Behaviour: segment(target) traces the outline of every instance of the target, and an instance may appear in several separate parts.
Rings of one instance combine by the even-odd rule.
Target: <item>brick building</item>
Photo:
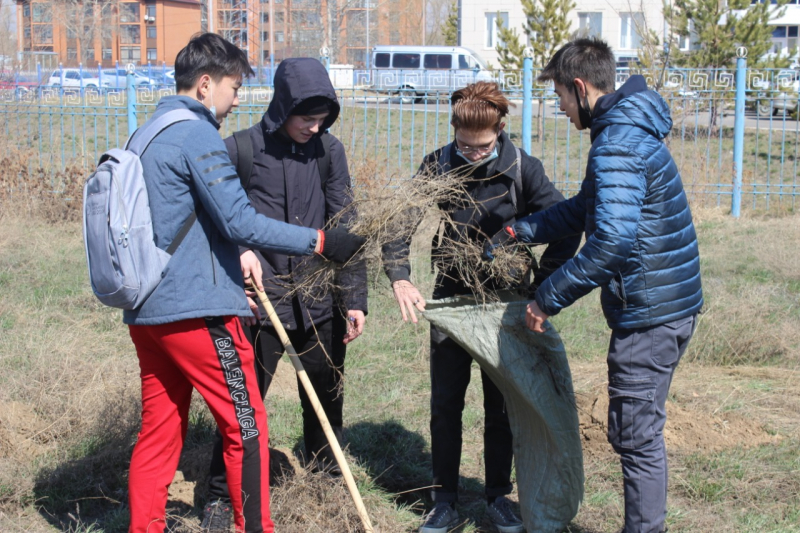
[[[101,62],[103,66],[110,66],[116,63],[157,64],[164,62],[172,64],[178,52],[201,27],[201,3],[197,0],[17,0],[17,19],[18,47],[21,52],[54,52],[65,66],[76,66],[79,62],[91,67]]]
[[[423,38],[422,11],[423,0],[15,0],[17,4],[18,47],[20,52],[53,52],[65,66],[124,63],[145,64],[173,63],[176,55],[193,34],[202,31],[215,32],[246,50],[253,65],[266,65],[290,57],[318,57],[323,46],[329,47],[332,62],[365,66],[371,46],[379,44],[420,44]]]
[[[208,16],[205,20],[204,30],[216,32],[247,50],[252,64],[257,65],[268,64],[272,58],[276,63],[286,57],[319,56],[321,47],[327,46],[331,53],[331,60],[336,63],[346,63],[362,66],[366,63],[369,49],[376,44],[420,44],[422,40],[422,0],[271,0],[204,0]]]

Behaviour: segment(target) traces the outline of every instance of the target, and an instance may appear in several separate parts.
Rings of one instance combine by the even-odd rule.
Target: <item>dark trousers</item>
[[[342,382],[346,350],[342,340],[346,331],[346,320],[335,309],[334,318],[317,325],[316,329],[287,331],[292,345],[296,350],[340,444],[342,440],[342,422],[343,400]],[[249,336],[254,344],[256,355],[256,371],[262,397],[266,395],[284,349],[279,337],[272,327],[250,327]],[[306,392],[298,380],[298,386],[302,409],[305,451],[307,460],[312,460],[317,454],[334,459],[326,438]],[[216,433],[209,474],[208,501],[229,499],[223,458],[221,436]]]
[[[666,449],[663,434],[666,418],[665,403],[675,370],[692,337],[697,323],[696,315],[653,327],[612,331],[608,356],[609,397],[608,440],[620,457],[623,473],[625,508],[625,533],[661,533],[665,527],[668,473]]]
[[[431,420],[430,424],[433,479],[432,499],[437,502],[457,502],[457,495],[462,443],[462,415],[473,359],[464,349],[435,327],[431,326],[430,366],[431,370]],[[486,374],[481,370],[484,398],[485,421],[484,429],[485,490],[487,498],[505,495],[512,491],[511,474],[513,452],[512,445],[512,435],[502,393]]]

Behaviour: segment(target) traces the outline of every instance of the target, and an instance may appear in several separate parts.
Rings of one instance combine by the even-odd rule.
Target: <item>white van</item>
[[[495,81],[483,60],[473,51],[464,47],[442,46],[375,46],[372,50],[372,85],[374,89],[397,92],[405,96],[423,97],[427,92],[452,91],[478,81]]]

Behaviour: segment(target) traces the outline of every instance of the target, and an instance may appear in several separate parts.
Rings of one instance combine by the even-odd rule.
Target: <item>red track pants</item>
[[[175,474],[188,425],[188,418],[192,389],[196,388],[205,400],[223,436],[224,458],[237,531],[273,533],[269,504],[269,463],[267,417],[257,384],[252,347],[245,337],[238,317],[217,317],[202,319],[191,319],[158,326],[129,326],[130,334],[136,348],[141,370],[142,392],[142,427],[132,455],[129,477],[130,532],[162,533],[164,529],[168,487]]]

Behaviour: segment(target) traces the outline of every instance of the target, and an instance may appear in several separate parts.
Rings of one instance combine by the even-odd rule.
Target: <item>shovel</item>
[[[259,289],[251,278],[251,286],[265,309],[268,317],[280,338],[299,379],[303,386],[317,416],[332,451],[339,466],[366,533],[375,533],[353,477],[337,439],[308,377],[297,353],[293,347],[287,334],[272,305],[264,292]]]

